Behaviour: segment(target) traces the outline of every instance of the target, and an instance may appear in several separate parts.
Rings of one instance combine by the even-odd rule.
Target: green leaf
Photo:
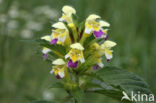
[[[78,27],[78,17],[74,14],[72,14],[72,19],[76,27]]]
[[[87,37],[85,41],[84,42],[84,47],[87,48],[91,45],[89,44],[92,44],[95,40],[95,38],[92,33],[91,36]]]
[[[98,38],[98,39],[93,36],[95,35],[91,34],[91,36],[87,37],[85,41],[84,42],[84,47],[87,48],[92,44],[96,42],[96,43],[101,44],[106,40],[103,38]]]
[[[64,46],[60,45],[55,44],[57,45],[51,45],[48,41],[40,39],[37,39],[39,40],[35,40],[39,43],[40,46],[49,48],[50,49],[54,51],[57,51],[58,53],[63,55],[63,57],[66,53],[66,50]]]
[[[140,94],[152,94],[152,93],[149,88],[149,87],[145,81],[140,77],[133,73],[127,71],[123,69],[115,67],[104,67],[104,68],[98,71],[94,76],[96,79],[91,83],[98,84],[102,87],[100,88],[99,86],[98,88],[96,87],[89,90],[94,92],[103,94],[107,96],[111,97],[120,101],[123,96],[122,92],[125,91],[130,97],[132,91],[137,94],[140,92]],[[145,102],[135,102],[138,103],[149,103],[144,101]],[[99,77],[100,77],[100,79],[96,78]],[[102,77],[102,81],[101,79]],[[126,102],[128,102],[127,100]],[[152,103],[151,101],[150,103]]]
[[[84,94],[83,90],[80,88],[77,89],[73,91],[71,91],[71,94],[77,102],[78,103],[82,103],[83,98]]]
[[[82,21],[79,25],[80,31],[84,30],[85,28],[85,21]]]
[[[82,39],[85,28],[85,21],[82,21],[79,25],[78,31],[79,37],[78,36],[78,41],[79,43],[80,39]]]

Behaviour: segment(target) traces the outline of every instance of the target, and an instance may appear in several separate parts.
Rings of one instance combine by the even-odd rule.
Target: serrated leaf
[[[77,102],[78,103],[82,103],[84,93],[82,89],[80,88],[77,89],[73,91],[71,91],[71,94]]]
[[[98,79],[99,80],[94,80],[93,83],[98,84],[103,88],[92,88],[94,92],[103,94],[118,100],[121,101],[122,96],[123,96],[122,92],[124,91],[130,96],[131,96],[131,92],[138,93],[139,90],[140,94],[152,94],[152,93],[149,88],[149,87],[145,81],[140,77],[133,73],[127,71],[123,69],[115,67],[104,67],[103,69],[99,70],[96,74],[96,76],[100,76],[98,77],[102,78],[102,81]],[[140,102],[135,101],[137,102],[135,103],[149,103],[148,101]],[[126,102],[128,102],[127,100]],[[152,103],[151,101],[150,103]]]

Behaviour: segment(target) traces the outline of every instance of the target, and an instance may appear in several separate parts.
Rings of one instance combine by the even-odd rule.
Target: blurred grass
[[[64,97],[65,97],[65,93],[63,90],[55,89],[51,89],[50,92],[47,92],[48,88],[51,83],[56,81],[55,77],[49,74],[51,68],[51,64],[43,61],[41,53],[36,51],[40,49],[35,43],[21,40],[31,40],[42,36],[43,35],[51,33],[51,23],[57,21],[61,14],[61,9],[63,5],[71,5],[76,8],[78,16],[83,20],[91,13],[95,13],[101,16],[105,20],[111,23],[111,27],[109,32],[109,36],[111,40],[116,41],[118,45],[116,47],[114,51],[114,59],[109,63],[104,63],[107,65],[114,65],[122,67],[136,73],[144,78],[149,84],[153,92],[156,94],[156,85],[155,81],[156,69],[155,70],[156,65],[155,61],[156,53],[156,28],[155,30],[156,24],[156,0],[90,0],[26,0],[0,0],[0,103],[29,103],[30,100],[36,99],[48,99],[45,95],[50,95],[49,99],[52,100],[54,99],[58,101]],[[87,94],[85,98],[84,103],[101,103],[105,102],[110,103],[118,103],[110,98],[98,94]]]

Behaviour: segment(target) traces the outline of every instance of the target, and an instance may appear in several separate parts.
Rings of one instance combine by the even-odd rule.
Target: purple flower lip
[[[108,38],[108,35],[106,35],[105,40],[109,39]]]
[[[109,60],[111,59],[107,59],[107,62],[111,61]]]
[[[63,79],[58,75],[56,75],[57,80],[58,79]]]
[[[101,38],[104,34],[105,33],[101,30],[97,31],[94,31],[93,33],[96,38]]]
[[[96,64],[92,67],[94,70],[97,70],[99,66]]]
[[[58,39],[56,37],[54,40],[53,38],[50,42],[50,44],[55,45],[57,43]]]
[[[47,54],[43,54],[43,59],[46,60],[48,55]]]
[[[73,69],[77,68],[78,64],[78,61],[74,62],[70,59],[68,62],[67,66],[71,68],[75,68]]]

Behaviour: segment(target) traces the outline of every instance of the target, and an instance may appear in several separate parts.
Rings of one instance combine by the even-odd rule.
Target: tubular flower
[[[102,58],[98,59],[97,63],[99,67],[103,68],[104,66],[103,62],[102,64],[102,59],[100,59]]]
[[[104,67],[104,64],[102,63],[102,59],[101,56],[103,55],[103,49],[101,49],[101,46],[97,43],[92,44],[91,47],[92,49],[95,53],[96,56],[95,57],[97,57],[95,58],[97,62],[96,63],[93,67],[94,70],[97,70],[99,67],[103,68]],[[97,59],[96,58],[97,58]]]
[[[115,42],[107,40],[108,41],[106,41],[101,45],[101,49],[102,48],[107,59],[107,61],[111,61],[109,60],[112,59],[113,55],[112,54],[113,50],[110,49],[116,45],[116,43]]]
[[[57,59],[51,63],[55,66],[53,66],[51,71],[50,72],[52,75],[54,73],[55,74],[57,79],[61,79],[64,78],[65,74],[65,61],[64,63],[63,59]]]
[[[72,48],[65,56],[66,60],[69,56],[70,60],[68,62],[68,67],[75,68],[77,68],[78,64],[78,60],[79,61],[82,63],[86,62],[85,61],[83,54],[83,50],[84,50],[83,46],[79,43],[76,43],[69,46]]]
[[[54,45],[57,44],[63,44],[68,37],[69,39],[69,35],[68,30],[62,22],[58,22],[54,24],[51,26],[55,28],[52,32],[51,38],[52,38],[50,42],[50,43]]]
[[[103,27],[108,27],[111,25],[105,21],[100,20],[100,21],[97,20],[101,18],[101,17],[97,15],[93,14],[91,15],[86,19],[85,28],[85,32],[86,34],[90,34],[93,33],[93,34],[96,38],[100,38],[104,37],[107,38],[107,34],[106,36],[107,32],[108,29],[103,29]]]
[[[97,70],[99,66],[100,67],[103,68],[104,66],[103,62],[102,64],[102,59],[100,57],[97,61],[97,65],[96,63],[93,67],[94,70]]]
[[[47,57],[49,52],[50,52],[52,51],[48,48],[44,47],[42,50],[44,61]]]
[[[96,52],[95,53],[96,56],[94,57],[100,58],[103,54],[103,49],[101,49],[101,46],[97,43],[93,43],[91,46],[92,52]]]
[[[47,58],[49,52],[51,52],[51,50],[49,48],[43,47],[42,51],[44,60]],[[43,40],[45,40],[49,42],[51,41],[51,36],[47,35],[40,38]]]
[[[64,6],[62,9],[62,11],[63,13],[61,18],[59,18],[59,21],[62,21],[67,22],[70,27],[74,26],[73,25],[72,14],[76,14],[76,10],[70,6]]]

